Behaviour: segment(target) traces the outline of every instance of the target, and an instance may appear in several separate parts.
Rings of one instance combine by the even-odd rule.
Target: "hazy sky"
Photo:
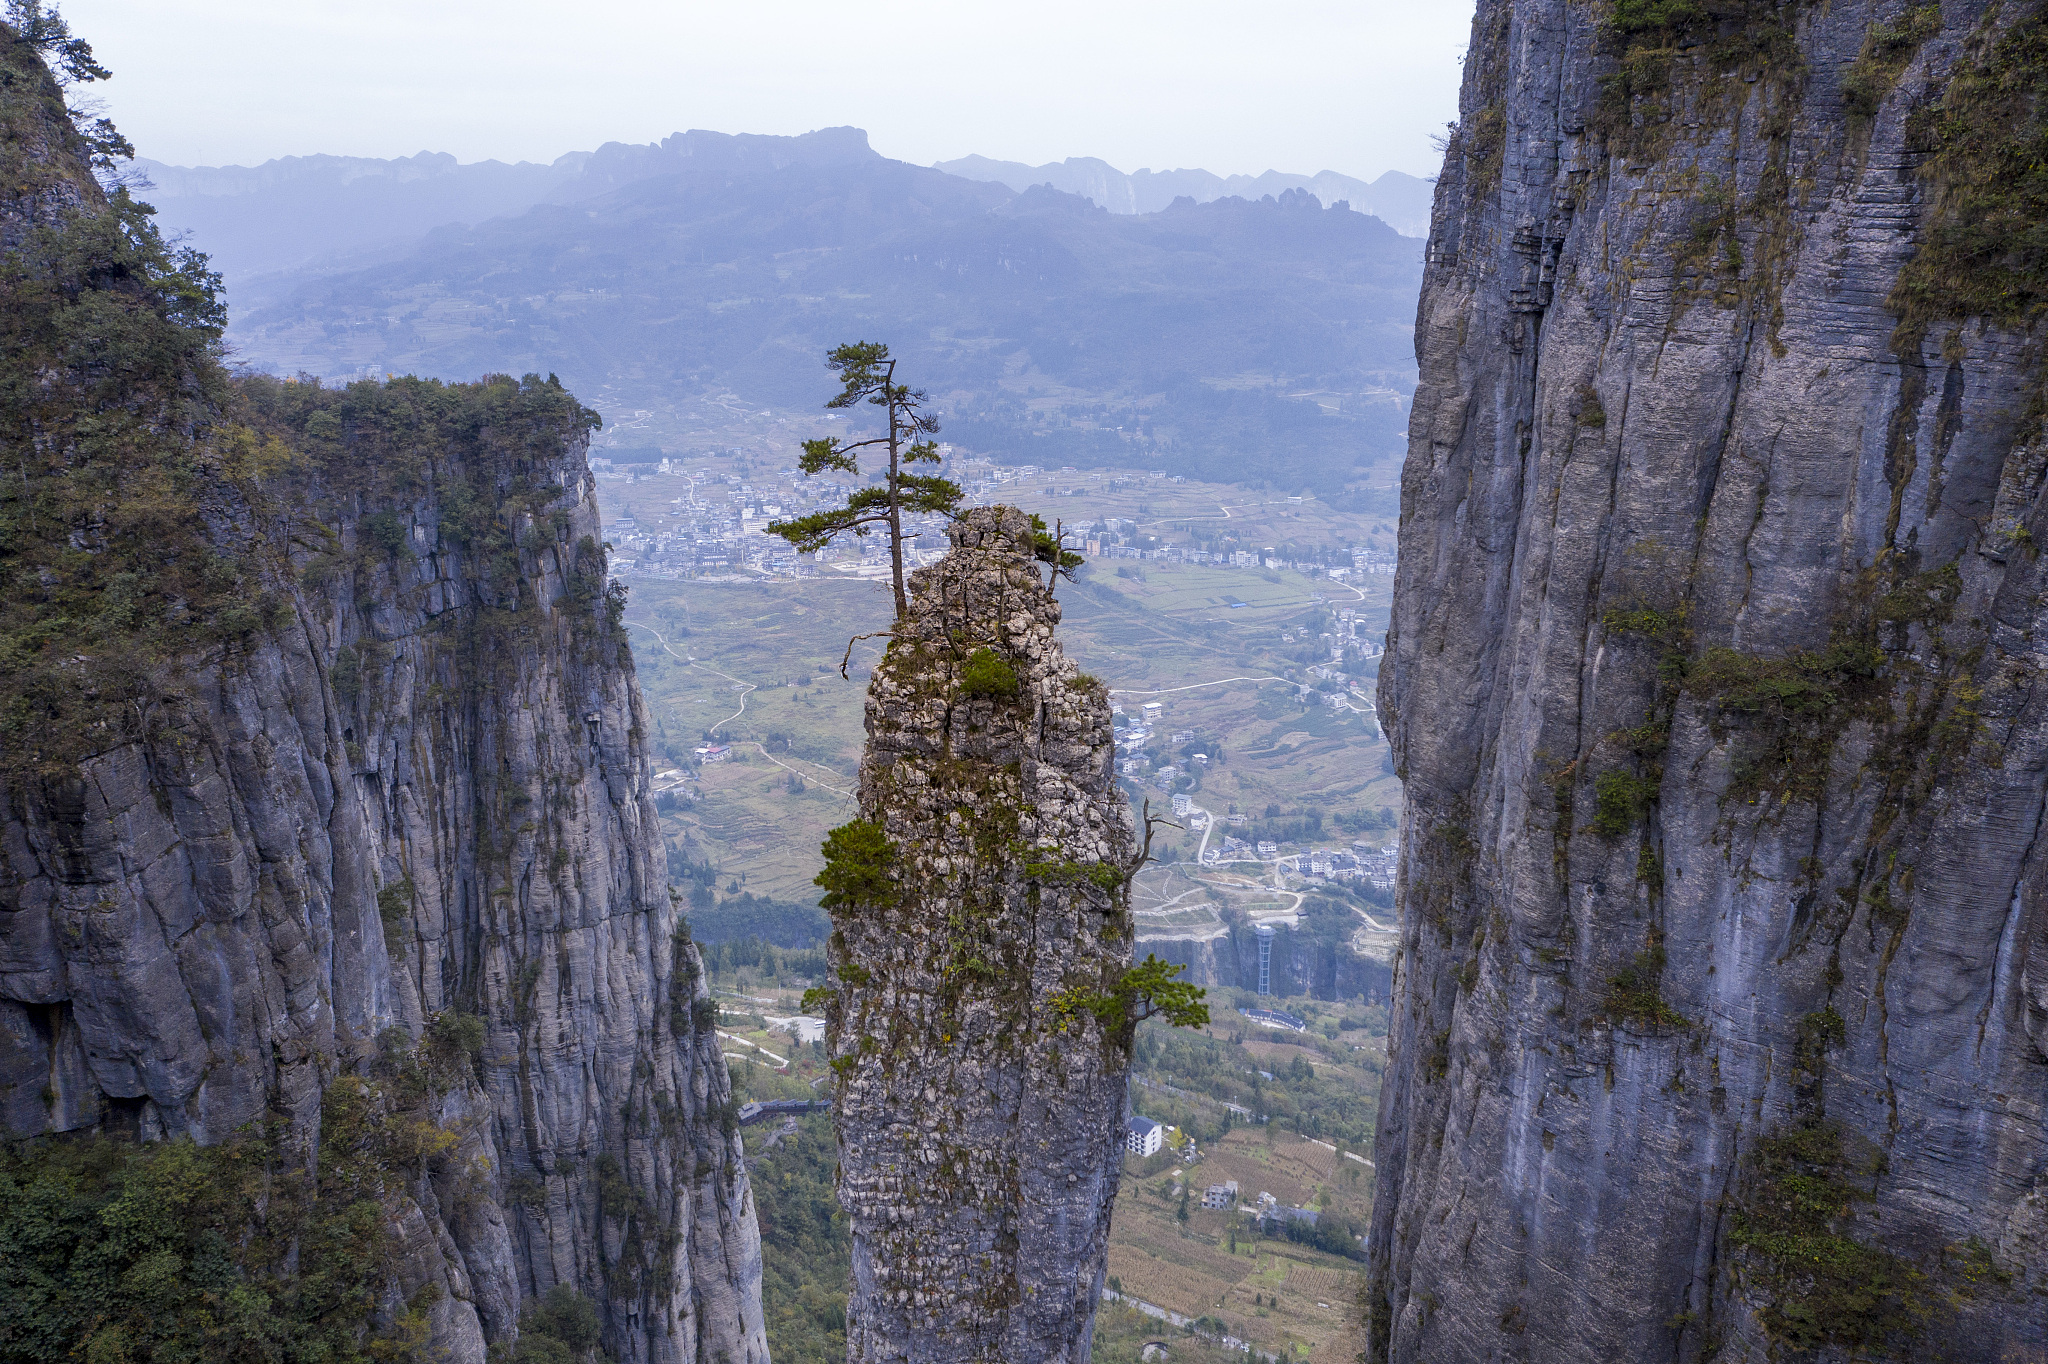
[[[681,129],[791,134],[829,125],[860,125],[883,154],[922,164],[971,153],[1035,163],[1096,155],[1126,170],[1200,166],[1220,173],[1329,170],[1369,178],[1387,169],[1435,174],[1431,136],[1453,117],[1471,0],[1043,0],[1003,3],[637,0],[282,0],[63,0],[60,9],[115,74],[98,92],[142,155],[177,164],[251,164],[276,156],[320,152],[388,157],[431,149],[464,159],[543,160],[610,141],[647,142]]]

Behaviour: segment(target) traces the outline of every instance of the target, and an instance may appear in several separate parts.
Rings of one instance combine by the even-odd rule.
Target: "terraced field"
[[[1349,1364],[1362,1344],[1356,1327],[1359,1264],[1300,1244],[1249,1234],[1243,1217],[1198,1207],[1202,1188],[1235,1178],[1248,1204],[1263,1190],[1291,1207],[1325,1195],[1333,1207],[1365,1208],[1365,1172],[1352,1161],[1333,1172],[1334,1153],[1279,1130],[1238,1129],[1182,1176],[1193,1181],[1194,1196],[1186,1223],[1178,1221],[1179,1200],[1171,1173],[1124,1180],[1112,1231],[1109,1272],[1125,1293],[1191,1317],[1208,1316],[1221,1322],[1228,1333],[1287,1359]]]

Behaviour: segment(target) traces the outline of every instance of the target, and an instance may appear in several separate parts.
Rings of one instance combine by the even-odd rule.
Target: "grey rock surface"
[[[1126,879],[1137,858],[1115,782],[1108,693],[1066,659],[1053,633],[1061,612],[1031,559],[1031,524],[1014,507],[974,509],[952,528],[953,551],[912,578],[913,600],[870,684],[859,800],[862,820],[880,826],[895,850],[880,863],[887,887],[835,906],[828,1043],[838,1072],[839,1193],[855,1238],[847,1346],[853,1362],[1086,1361],[1102,1284],[1121,1159],[1129,1028],[1107,1025],[1078,1000],[1111,991],[1132,959]],[[987,648],[1014,674],[1014,691],[972,695],[970,660]]]
[[[472,1364],[517,1335],[520,1301],[567,1283],[598,1303],[606,1352],[620,1364],[765,1364],[758,1233],[702,963],[669,895],[649,787],[645,711],[609,597],[582,427],[516,420],[520,393],[575,412],[556,384],[497,377],[496,429],[407,426],[402,396],[379,408],[368,385],[321,400],[377,408],[407,467],[390,478],[336,461],[281,461],[265,484],[229,475],[218,452],[238,438],[229,415],[194,435],[177,484],[205,548],[247,566],[264,599],[248,630],[202,654],[137,662],[145,682],[85,736],[83,756],[53,772],[23,754],[38,738],[11,722],[0,784],[0,1136],[105,1133],[216,1142],[274,1118],[302,1156],[320,1131],[323,1099],[450,1013],[480,1018],[483,1044],[465,1073],[437,1092],[437,1123],[454,1141],[390,1208],[401,1246],[387,1317],[430,1286],[432,1357]],[[74,134],[52,118],[45,137],[11,141],[6,183],[28,189],[0,203],[0,247],[107,208]],[[442,386],[399,381],[427,410],[461,405]],[[453,528],[481,523],[504,538],[488,552]]]
[[[1371,1359],[1405,1361],[1788,1358],[1784,1313],[1816,1284],[1745,1238],[1764,1197],[1759,1156],[1789,1132],[1838,1132],[1849,1185],[1828,1231],[1907,1268],[1921,1322],[1857,1348],[1854,1312],[1829,1312],[1813,1328],[1819,1358],[2036,1359],[2047,1349],[2048,855],[2039,842],[2048,772],[2045,630],[2039,340],[1979,318],[1937,317],[1916,331],[1888,303],[1932,213],[1912,116],[2033,7],[1949,0],[1934,11],[1871,1],[1722,7],[1721,33],[1656,46],[1630,99],[1606,7],[1563,0],[1481,0],[1429,246],[1392,623],[1379,697],[1408,797],[1401,837],[1403,930],[1370,1243]],[[1930,26],[1898,44],[1897,78],[1860,114],[1844,94],[1859,60],[1916,18]],[[1723,60],[1730,33],[1763,55]]]
[[[417,1036],[445,1009],[480,1015],[487,1031],[474,1083],[448,1097],[450,1121],[490,1171],[488,1196],[442,1218],[432,1189],[418,1191],[421,1281],[442,1277],[448,1300],[436,1337],[458,1359],[482,1360],[482,1343],[515,1335],[519,1300],[569,1282],[605,1308],[607,1349],[620,1361],[767,1360],[759,1301],[759,1242],[716,1033],[692,1025],[708,987],[667,890],[642,743],[646,720],[627,650],[597,604],[569,604],[564,565],[599,522],[580,440],[550,452],[533,471],[556,491],[518,527],[567,525],[519,555],[522,590],[546,607],[527,649],[486,660],[450,645],[492,603],[467,558],[441,539],[433,499],[405,509],[414,555],[322,593],[298,592],[292,623],[244,652],[191,664],[147,742],[119,744],[89,758],[73,782],[46,793],[7,790],[0,832],[0,1120],[11,1135],[107,1129],[218,1141],[275,1108],[303,1131],[317,1130],[323,1086],[370,1057],[386,1028]],[[335,660],[344,649],[365,660],[353,700],[336,694]],[[361,524],[329,526],[351,548]],[[398,894],[387,924],[378,893]]]

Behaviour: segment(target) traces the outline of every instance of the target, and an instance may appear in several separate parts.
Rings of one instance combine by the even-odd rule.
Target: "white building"
[[[1164,1143],[1164,1130],[1161,1125],[1141,1116],[1134,1115],[1126,1121],[1126,1146],[1128,1151],[1143,1157],[1160,1152]]]

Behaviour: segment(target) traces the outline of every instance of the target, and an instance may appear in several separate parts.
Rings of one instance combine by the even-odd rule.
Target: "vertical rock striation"
[[[642,742],[646,720],[606,575],[584,443],[594,418],[551,380],[318,385],[227,380],[147,264],[91,267],[92,252],[125,252],[149,234],[94,185],[57,92],[27,46],[0,29],[7,57],[6,276],[10,322],[5,748],[0,748],[0,1131],[9,1137],[106,1132],[217,1143],[271,1122],[303,1153],[321,1139],[340,1083],[355,1111],[396,1091],[379,1076],[435,1029],[466,1062],[441,1069],[416,1118],[440,1132],[385,1204],[396,1254],[381,1313],[423,1310],[426,1349],[471,1364],[517,1333],[521,1300],[566,1283],[598,1303],[606,1351],[619,1362],[764,1361],[757,1239],[727,1077],[700,966],[666,888]]]
[[[847,1315],[850,1361],[1067,1361],[1087,1361],[1120,1167],[1130,1025],[1111,1006],[1132,956],[1126,884],[1137,857],[1115,786],[1108,696],[1098,681],[1078,674],[1053,637],[1060,609],[1033,564],[1033,525],[1014,507],[975,509],[954,526],[949,556],[912,577],[914,598],[869,686],[859,820],[832,833],[824,878],[835,923],[829,1043],[839,1077],[840,1198],[852,1221],[854,1281]]]
[[[1458,123],[1439,184],[1417,335],[1420,376],[1403,485],[1402,552],[1380,698],[1409,797],[1402,841],[1404,932],[1370,1250],[1371,1357],[1383,1360],[1759,1360],[1793,1347],[1824,1357],[2019,1359],[2048,1349],[2048,916],[2048,852],[2039,840],[2048,775],[2043,474],[2039,145],[2048,51],[2039,4],[1704,0],[1700,5],[1479,0]]]

